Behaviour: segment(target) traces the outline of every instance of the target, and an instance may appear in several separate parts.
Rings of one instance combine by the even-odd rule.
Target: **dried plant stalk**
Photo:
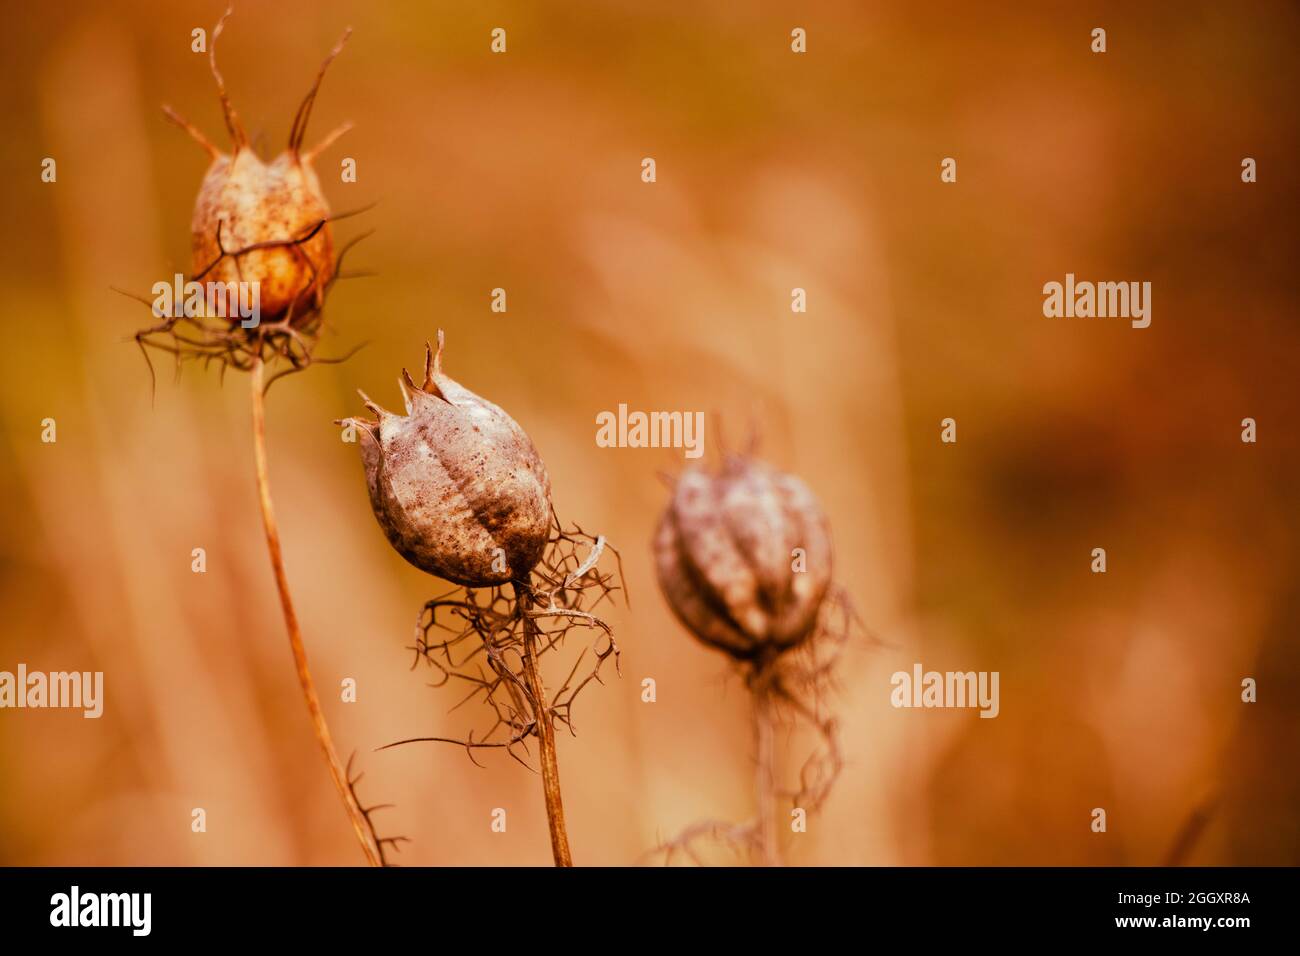
[[[851,635],[863,629],[844,592],[833,588],[823,605],[815,633],[800,646],[770,658],[736,663],[750,695],[753,724],[755,817],[743,823],[709,820],[693,823],[670,839],[664,840],[645,853],[642,860],[661,858],[666,866],[680,855],[699,866],[707,864],[698,843],[708,839],[767,866],[783,866],[778,835],[779,805],[802,808],[811,816],[823,808],[843,767],[837,723],[828,707],[835,667]],[[777,765],[775,741],[777,726],[800,724],[812,730],[819,742],[800,767],[797,787],[781,787]]]
[[[572,705],[589,682],[603,683],[601,667],[612,656],[617,670],[620,651],[608,624],[592,612],[622,587],[621,559],[602,537],[588,535],[579,528],[563,529],[555,523],[542,558],[524,581],[484,588],[461,587],[425,603],[415,627],[415,665],[424,664],[436,671],[435,689],[456,682],[470,687],[452,710],[472,701],[484,702],[493,720],[485,730],[462,739],[439,736],[416,737],[394,742],[389,747],[419,742],[449,743],[466,749],[472,761],[479,750],[501,749],[531,770],[529,741],[536,738],[554,862],[558,866],[573,866],[563,807],[555,739],[556,723],[576,736]],[[595,633],[595,644],[582,650],[561,685],[548,699],[540,672],[540,660],[560,649],[575,629]],[[617,574],[602,572],[597,564],[606,550],[620,562]],[[582,663],[590,651],[595,663],[583,673]]]
[[[773,720],[773,702],[766,692],[756,692],[753,697],[755,736],[756,768],[755,772],[756,792],[758,850],[764,866],[781,866],[781,859],[776,826],[776,815],[775,750]]]
[[[358,802],[345,769],[340,761],[322,710],[311,672],[288,582],[270,489],[265,434],[265,396],[264,363],[259,359],[253,362],[250,379],[251,385],[253,433],[259,501],[269,556],[299,682],[315,734],[324,754],[332,778],[342,800],[367,860],[373,866],[383,865],[380,850],[369,819]]]
[[[535,620],[528,615],[532,605],[531,595],[525,590],[521,596],[520,607],[523,617],[523,644],[526,680],[534,703],[538,729],[539,755],[546,808],[554,861],[557,866],[568,867],[573,865],[565,823],[553,721],[547,703],[544,686],[537,663],[538,629]]]

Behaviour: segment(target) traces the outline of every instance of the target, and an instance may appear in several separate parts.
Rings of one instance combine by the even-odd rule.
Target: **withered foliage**
[[[484,707],[486,717],[481,729],[462,738],[426,735],[394,742],[387,747],[420,742],[441,742],[463,747],[477,765],[476,751],[500,749],[531,770],[529,740],[540,736],[542,715],[576,735],[573,707],[580,694],[592,682],[603,683],[602,668],[611,658],[618,673],[619,649],[610,626],[594,612],[621,590],[626,593],[619,553],[601,536],[593,536],[575,526],[565,529],[554,517],[545,552],[526,580],[482,588],[458,587],[425,603],[415,626],[413,669],[424,665],[433,672],[432,688],[455,687],[466,689],[450,710],[475,703]],[[527,675],[526,642],[531,635],[539,659],[559,652],[574,631],[590,634],[560,686],[545,700],[536,698]],[[597,565],[606,550],[614,555],[617,572],[604,572]]]
[[[389,853],[400,853],[401,844],[412,842],[408,837],[401,836],[380,837],[373,817],[377,811],[396,808],[394,803],[366,806],[360,799],[357,788],[364,777],[364,772],[354,772],[353,768],[355,753],[349,757],[346,769],[346,779],[347,787],[360,811],[366,828],[378,851],[380,865],[386,867],[395,867],[399,865],[391,860]]]
[[[326,298],[337,280],[364,277],[372,273],[341,270],[346,253],[373,233],[368,231],[352,239],[340,249],[331,278],[319,288],[311,306],[300,308],[296,303],[279,318],[261,321],[256,327],[244,328],[238,320],[215,314],[185,315],[179,305],[171,316],[153,316],[160,321],[133,334],[147,363],[152,383],[154,374],[150,351],[165,353],[173,358],[177,377],[186,361],[206,368],[215,364],[223,375],[227,368],[248,373],[257,361],[277,369],[268,377],[267,388],[280,377],[307,369],[314,363],[335,364],[346,361],[364,346],[364,342],[335,357],[320,357],[315,349],[324,330],[323,312]],[[186,280],[201,283],[222,258],[231,257],[237,262],[242,255],[271,248],[296,249],[328,223],[364,213],[373,206],[321,219],[295,237],[261,242],[235,250],[227,250],[220,235],[221,223],[215,231],[219,258]],[[141,302],[154,311],[154,300],[119,289],[122,294]],[[310,271],[310,260],[304,257],[309,277],[304,282],[303,291],[308,292],[315,283],[315,274]]]

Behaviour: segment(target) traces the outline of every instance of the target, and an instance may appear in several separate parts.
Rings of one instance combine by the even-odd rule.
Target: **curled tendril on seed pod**
[[[356,430],[373,514],[393,548],[415,567],[460,587],[424,604],[415,628],[415,664],[423,662],[435,672],[434,687],[456,682],[469,689],[454,707],[479,699],[491,717],[485,730],[464,740],[439,736],[414,737],[388,746],[424,741],[453,743],[465,747],[473,761],[477,750],[500,749],[527,766],[530,740],[536,740],[556,864],[571,864],[560,795],[553,731],[557,723],[576,735],[572,712],[575,699],[590,682],[602,683],[601,668],[612,656],[617,671],[619,650],[610,626],[593,612],[622,587],[621,559],[604,537],[561,526],[552,509],[550,475],[529,436],[507,412],[451,379],[442,369],[443,333],[439,330],[436,350],[427,346],[423,379],[418,385],[404,369],[399,380],[406,414],[391,413],[361,393],[375,420],[351,418],[336,422]],[[562,683],[547,696],[537,662],[558,650],[575,628],[592,633],[593,643],[582,651]],[[618,574],[602,572],[598,564],[607,551],[619,564]]]
[[[185,282],[203,284],[202,298],[197,308],[176,309],[169,314],[159,314],[155,300],[124,292],[152,307],[159,322],[134,336],[148,362],[150,349],[173,355],[178,367],[186,360],[250,371],[256,363],[283,359],[287,366],[270,379],[307,368],[313,361],[340,362],[350,356],[331,359],[313,358],[326,297],[337,280],[364,274],[342,272],[343,256],[369,233],[358,236],[336,251],[331,224],[367,209],[332,215],[313,166],[315,158],[352,127],[345,122],[310,149],[303,148],[307,125],[324,75],[351,35],[348,28],[322,64],[293,121],[286,150],[267,163],[253,149],[216,63],[216,44],[233,9],[226,10],[212,33],[208,59],[233,147],[228,155],[217,148],[203,133],[169,106],[163,105],[164,116],[189,134],[212,159],[196,197],[191,224],[192,271]],[[252,326],[231,315],[229,298],[239,286],[258,289],[259,318]]]
[[[832,583],[832,547],[829,523],[814,495],[803,481],[761,462],[750,453],[726,453],[718,472],[693,467],[676,479],[652,545],[661,589],[678,619],[697,640],[727,655],[741,671],[754,702],[758,818],[744,825],[709,821],[691,826],[676,838],[654,848],[669,863],[679,852],[701,864],[694,842],[706,836],[735,848],[748,850],[770,865],[780,861],[776,838],[775,798],[779,793],[808,814],[821,808],[842,767],[835,720],[826,707],[835,664],[858,621],[846,594]],[[798,788],[782,791],[776,786],[773,719],[786,714],[810,725],[822,741],[800,770]]]

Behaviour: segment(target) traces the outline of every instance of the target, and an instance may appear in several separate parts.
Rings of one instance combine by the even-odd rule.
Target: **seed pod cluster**
[[[524,580],[543,555],[552,525],[549,475],[529,436],[505,411],[451,379],[440,370],[444,336],[439,330],[437,351],[427,347],[424,382],[417,386],[405,369],[399,382],[405,401],[405,417],[386,411],[361,394],[378,421],[347,420],[358,427],[362,457],[373,511],[393,547],[413,565],[431,574],[468,587],[482,587]]]
[[[816,631],[820,609],[831,583],[832,549],[828,523],[814,495],[801,480],[747,456],[729,455],[716,475],[698,467],[681,474],[654,537],[657,576],[665,596],[679,619],[700,640],[741,660],[766,660],[808,639]]]
[[[334,244],[329,221],[330,211],[312,164],[316,155],[349,127],[339,128],[314,149],[303,151],[303,140],[317,92],[327,68],[351,34],[349,29],[330,53],[296,115],[286,150],[268,164],[254,152],[238,115],[229,98],[215,58],[216,42],[231,11],[226,11],[212,34],[210,63],[233,144],[230,154],[219,151],[194,127],[165,106],[166,113],[213,156],[198,193],[191,222],[192,275],[203,282],[258,283],[262,318],[273,321],[291,315],[295,326],[319,310],[336,268]]]

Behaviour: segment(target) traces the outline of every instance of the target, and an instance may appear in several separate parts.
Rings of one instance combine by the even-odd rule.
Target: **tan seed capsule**
[[[437,352],[427,348],[424,382],[418,387],[404,369],[400,381],[407,414],[401,417],[379,407],[363,395],[368,408],[378,416],[377,422],[347,419],[360,429],[360,443],[373,512],[395,550],[423,571],[471,588],[524,580],[543,555],[552,524],[549,475],[529,436],[505,411],[460,385],[441,371],[443,333],[439,330]]]
[[[832,551],[828,524],[813,494],[801,480],[748,457],[730,454],[717,475],[700,468],[688,470],[678,480],[655,537],[654,548],[658,578],[669,604],[686,627],[700,640],[741,659],[758,659],[799,644],[815,632],[821,605],[831,584]]]
[[[304,151],[302,146],[311,110],[324,73],[351,33],[349,29],[330,53],[295,118],[286,150],[268,164],[252,150],[248,137],[231,102],[215,60],[216,42],[230,13],[228,9],[213,32],[209,59],[234,147],[228,155],[218,150],[194,127],[165,106],[166,115],[189,132],[213,157],[199,190],[191,222],[192,278],[205,283],[257,283],[261,318],[272,322],[291,314],[294,324],[319,311],[336,266],[329,207],[312,164],[316,155],[350,127],[341,127],[313,149]]]

